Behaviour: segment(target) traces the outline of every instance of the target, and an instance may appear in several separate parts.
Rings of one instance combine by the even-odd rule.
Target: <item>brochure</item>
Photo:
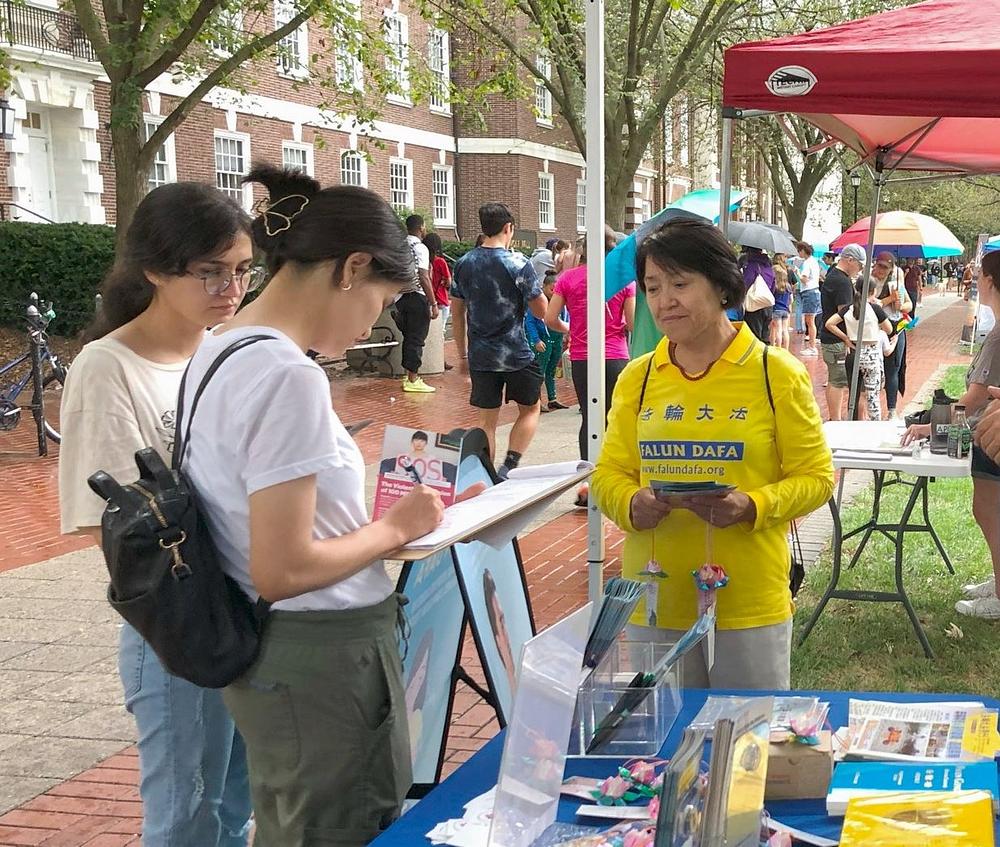
[[[852,799],[848,806],[840,842],[841,847],[966,847],[991,847],[995,844],[992,801],[988,792],[976,791],[903,793]]]
[[[437,490],[446,506],[454,501],[457,470],[460,456],[458,445],[451,439],[432,432],[389,425],[385,430],[373,511],[373,519],[380,519],[395,502],[402,498],[420,482]]]
[[[687,728],[663,775],[663,782],[654,847],[699,847],[702,842],[702,829],[708,792],[707,779],[701,774],[701,764],[704,756],[706,736],[703,731]]]

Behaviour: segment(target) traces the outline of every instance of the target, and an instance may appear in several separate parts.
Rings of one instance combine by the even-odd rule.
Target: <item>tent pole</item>
[[[734,121],[736,117],[735,110],[724,107],[722,111],[722,144],[720,168],[720,198],[719,227],[724,235],[728,235],[728,226],[730,214],[732,179],[732,153]]]
[[[604,281],[605,263],[604,240],[605,210],[605,152],[604,148],[605,122],[604,71],[605,65],[604,0],[588,0],[586,15],[586,130],[587,138],[586,213],[588,291],[587,296],[587,401],[589,409],[587,433],[587,457],[592,464],[597,461],[605,431],[605,290]],[[588,596],[591,601],[598,601],[603,593],[603,568],[605,557],[603,518],[591,496],[588,508]]]

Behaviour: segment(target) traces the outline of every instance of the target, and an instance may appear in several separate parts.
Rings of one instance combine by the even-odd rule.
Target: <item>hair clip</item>
[[[269,199],[262,200],[254,208],[255,213],[263,219],[266,233],[269,237],[273,237],[289,229],[294,219],[298,217],[309,203],[310,199],[306,195],[300,194],[290,194],[271,203]],[[290,200],[297,200],[301,201],[297,209],[286,214],[276,210],[279,205]],[[281,223],[273,229],[268,218],[270,214],[280,219]]]

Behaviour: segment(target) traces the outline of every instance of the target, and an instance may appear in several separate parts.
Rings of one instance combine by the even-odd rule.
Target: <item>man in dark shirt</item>
[[[848,385],[848,377],[846,367],[846,345],[826,328],[827,321],[843,307],[853,303],[853,293],[852,278],[857,276],[864,268],[866,260],[866,252],[860,245],[850,244],[843,249],[835,266],[829,269],[821,286],[822,321],[820,335],[823,358],[828,370],[828,381],[826,389],[829,419],[837,421],[842,420],[842,408]]]
[[[923,282],[923,278],[924,274],[923,269],[919,264],[916,259],[909,259],[905,273],[904,284],[911,301],[912,305],[910,314],[913,318],[916,314],[918,301]]]
[[[508,207],[499,203],[488,203],[478,209],[484,242],[462,257],[455,266],[451,292],[455,321],[466,320],[469,370],[472,384],[470,404],[480,410],[480,424],[488,437],[491,455],[495,455],[495,432],[502,402],[517,402],[519,414],[510,434],[508,452],[497,473],[503,478],[516,466],[533,438],[540,415],[539,395],[543,376],[526,339],[523,324],[526,310],[544,320],[547,303],[537,274],[527,258],[509,249],[513,234],[513,218]]]

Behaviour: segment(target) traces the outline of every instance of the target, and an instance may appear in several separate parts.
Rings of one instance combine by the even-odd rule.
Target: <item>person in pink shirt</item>
[[[573,383],[582,414],[581,424],[578,438],[581,458],[587,459],[587,293],[586,240],[582,238],[578,244],[579,260],[577,266],[563,272],[558,278],[546,312],[546,324],[553,330],[568,334]],[[606,321],[605,338],[605,418],[610,408],[612,395],[617,379],[629,361],[627,334],[633,330],[635,311],[636,284],[632,282],[604,304]],[[611,228],[605,227],[604,248],[605,256],[615,245],[615,237]],[[578,493],[578,505],[586,507],[586,492],[585,487]],[[559,317],[565,306],[569,314],[569,326]]]

